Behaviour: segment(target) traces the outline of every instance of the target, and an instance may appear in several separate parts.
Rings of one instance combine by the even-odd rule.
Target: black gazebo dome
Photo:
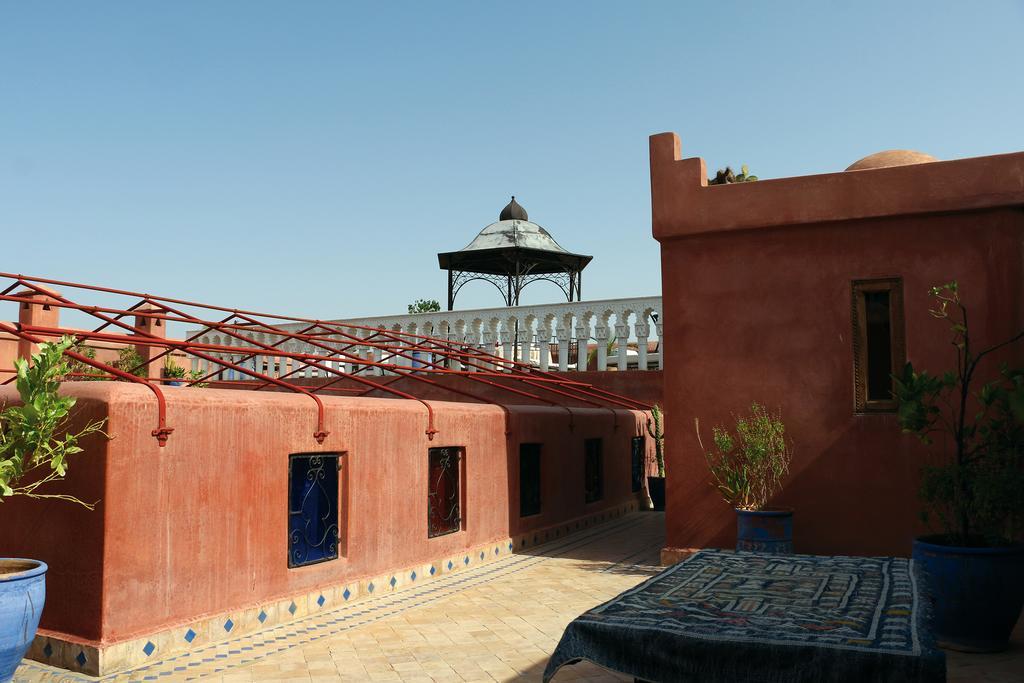
[[[520,292],[528,283],[539,280],[547,280],[559,286],[569,301],[580,299],[582,271],[591,260],[592,256],[571,253],[556,242],[549,232],[539,225],[528,220],[528,213],[513,197],[500,213],[498,221],[487,226],[464,249],[438,254],[440,268],[449,271],[449,294],[448,309],[452,310],[455,297],[463,285],[472,280],[484,280],[492,283],[503,293],[507,306],[518,305]]]
[[[521,205],[517,203],[513,195],[510,202],[501,211],[499,215],[499,221],[513,220],[528,221],[528,215],[526,211]]]

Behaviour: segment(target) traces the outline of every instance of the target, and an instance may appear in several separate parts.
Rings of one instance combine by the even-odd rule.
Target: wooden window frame
[[[903,303],[903,282],[901,277],[887,278],[856,280],[852,281],[851,296],[852,337],[854,368],[854,413],[860,414],[893,413],[898,407],[895,398],[872,400],[868,398],[868,360],[866,308],[864,294],[874,292],[889,291],[890,341],[891,363],[892,374],[897,374],[901,372],[906,362],[904,308]]]

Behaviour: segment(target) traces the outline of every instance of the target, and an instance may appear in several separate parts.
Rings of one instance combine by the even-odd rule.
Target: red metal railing
[[[73,312],[97,325],[90,330],[38,324],[29,313],[16,322],[0,322],[0,331],[35,345],[67,334],[79,343],[65,355],[94,370],[69,379],[110,379],[144,384],[156,396],[159,422],[152,432],[162,447],[173,430],[168,425],[162,384],[173,381],[198,386],[215,380],[219,385],[258,391],[271,387],[308,397],[316,406],[315,440],[321,444],[327,437],[321,393],[337,393],[360,396],[375,392],[419,402],[427,409],[427,438],[436,434],[433,407],[411,387],[418,386],[500,406],[520,398],[564,408],[572,418],[572,403],[605,408],[650,409],[648,405],[585,383],[539,371],[534,367],[443,338],[334,322],[255,312],[99,286],[0,272],[0,300],[18,304],[19,310],[39,306]],[[83,348],[99,344],[145,350],[148,358],[130,369],[85,356]],[[194,370],[187,379],[157,377],[166,357],[173,353],[185,355]],[[165,332],[169,323],[187,325],[191,330],[184,339],[167,338],[151,331],[158,324]],[[471,390],[474,385],[509,395],[509,401],[500,401]],[[438,380],[450,375],[466,379],[457,387]],[[337,386],[344,382],[357,384],[360,388]],[[114,300],[100,306],[98,299]],[[406,379],[401,388],[391,385]]]

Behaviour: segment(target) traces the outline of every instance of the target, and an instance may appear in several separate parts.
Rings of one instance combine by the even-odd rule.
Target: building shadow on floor
[[[527,540],[527,545],[515,549],[516,555],[544,557],[553,559],[578,561],[575,566],[583,570],[642,576],[650,576],[660,571],[660,552],[664,545],[664,512],[638,512],[597,524],[574,522],[555,529],[535,534],[536,545]],[[549,540],[544,541],[544,533],[549,534]]]

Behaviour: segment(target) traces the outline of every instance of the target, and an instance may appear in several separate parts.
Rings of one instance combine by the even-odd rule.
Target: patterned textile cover
[[[883,681],[945,682],[945,655],[932,644],[924,600],[920,599],[920,584],[913,562],[904,558],[784,555],[704,550],[573,620],[567,627],[543,674],[545,683],[563,666],[585,658],[604,667],[650,681],[756,682]]]

